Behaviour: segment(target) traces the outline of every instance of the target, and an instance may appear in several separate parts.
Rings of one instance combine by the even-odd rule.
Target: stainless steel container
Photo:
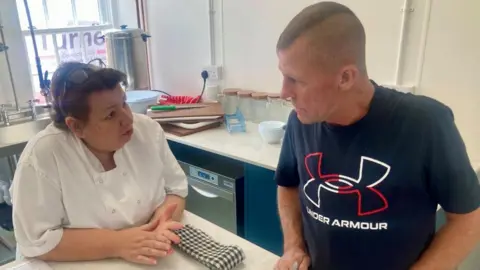
[[[146,41],[150,36],[141,29],[133,28],[129,28],[125,25],[122,25],[120,29],[109,30],[104,33],[104,37],[106,41],[107,63],[109,67],[122,71],[126,74],[129,84],[126,90],[145,90],[150,89]]]

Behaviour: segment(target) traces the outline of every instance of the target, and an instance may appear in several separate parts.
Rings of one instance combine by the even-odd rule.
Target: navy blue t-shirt
[[[418,259],[431,242],[435,233],[435,218],[437,205],[441,205],[445,211],[455,213],[469,213],[480,206],[480,186],[466,152],[465,146],[455,125],[452,112],[448,107],[430,98],[403,93],[375,85],[375,92],[368,113],[360,121],[348,126],[336,126],[325,123],[305,125],[299,121],[294,111],[290,116],[275,178],[279,186],[299,188],[304,238],[312,263],[312,269],[330,269],[406,270]]]

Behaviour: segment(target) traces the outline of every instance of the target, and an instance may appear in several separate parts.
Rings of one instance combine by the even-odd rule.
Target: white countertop
[[[185,212],[183,224],[191,224],[207,233],[214,239],[223,244],[240,246],[244,251],[246,255],[246,260],[235,269],[247,269],[251,270],[266,269],[272,269],[279,257],[233,234],[228,231],[217,226],[189,212]],[[190,270],[199,270],[207,268],[179,251],[177,248],[174,253],[168,257],[158,261],[158,265],[154,266],[146,266],[129,263],[122,260],[106,260],[90,262],[58,263],[48,263],[53,270],[95,270],[145,270],[149,269],[154,270],[171,270],[175,269]],[[0,270],[14,269],[16,265],[21,264],[21,262],[14,262],[4,266],[0,266]]]
[[[182,137],[166,133],[167,139],[207,151],[228,157],[272,170],[276,169],[280,154],[281,144],[271,145],[263,142],[258,131],[258,125],[253,123],[247,122],[247,133],[229,133],[223,125],[217,128],[204,131]]]

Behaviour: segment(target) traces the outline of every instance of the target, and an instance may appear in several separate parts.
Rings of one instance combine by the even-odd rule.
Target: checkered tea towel
[[[214,240],[204,232],[188,224],[181,229],[176,231],[176,234],[180,237],[181,241],[178,247],[184,252],[210,269],[215,270],[231,270],[239,264],[245,259],[245,255],[243,251],[240,247],[231,245],[223,245]]]

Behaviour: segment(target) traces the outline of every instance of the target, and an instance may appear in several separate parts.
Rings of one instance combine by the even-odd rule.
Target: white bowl
[[[149,105],[153,105],[157,103],[158,97],[160,96],[160,92],[147,90],[128,90],[130,91],[126,91],[126,101],[128,105],[129,105],[132,112],[141,114],[145,114],[147,110]]]
[[[262,138],[266,143],[271,144],[276,144],[280,143],[285,133],[284,127],[286,123],[279,121],[264,121],[264,122],[259,123],[258,130]]]

